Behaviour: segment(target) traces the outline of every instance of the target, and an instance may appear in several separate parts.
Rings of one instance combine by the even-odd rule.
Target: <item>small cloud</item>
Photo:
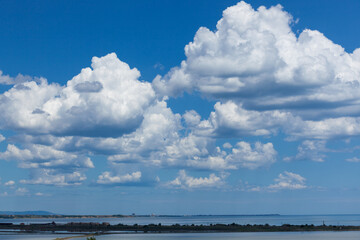
[[[227,142],[223,144],[223,148],[230,149],[233,147],[230,143]]]
[[[283,190],[297,190],[309,188],[305,183],[306,179],[300,175],[292,172],[285,171],[285,172],[279,174],[278,178],[274,179],[275,183],[267,186],[260,186],[252,185],[247,182],[244,183],[240,182],[240,187],[238,188],[240,191],[253,192],[277,192]]]
[[[17,194],[15,195],[23,196],[28,194],[29,192],[29,190],[25,188],[18,188],[15,193]]]
[[[2,135],[0,133],[0,142],[4,141],[6,138]]]
[[[20,183],[25,184],[44,185],[65,186],[76,185],[80,185],[83,183],[82,182],[86,180],[86,176],[82,173],[81,172],[65,173],[66,174],[57,173],[53,170],[49,169],[41,169],[41,170],[37,172],[36,176],[32,179],[28,180],[21,180]]]
[[[355,163],[360,162],[360,159],[356,157],[351,158],[345,160],[348,162],[354,162]]]
[[[15,182],[11,180],[3,184],[6,186],[11,186],[15,185]]]
[[[165,69],[164,65],[160,63],[156,63],[153,67],[155,68],[153,69],[158,69],[162,71]]]
[[[273,191],[286,190],[295,190],[308,188],[307,187],[305,183],[306,179],[300,175],[290,172],[285,171],[279,175],[277,179],[275,179],[275,183],[267,187],[267,190]]]
[[[238,165],[245,168],[254,169],[261,167],[268,166],[276,162],[277,151],[274,148],[272,143],[268,143],[264,144],[257,141],[252,147],[249,143],[243,141],[237,143],[235,147],[233,148],[231,154],[227,155],[227,160]]]
[[[186,111],[183,117],[187,126],[192,127],[194,127],[198,125],[201,121],[201,116],[194,110],[189,110],[191,111]]]
[[[142,175],[140,171],[138,171],[130,174],[120,175],[113,175],[109,172],[103,172],[98,178],[97,183],[100,184],[123,184],[127,183],[140,182],[141,178]]]
[[[322,140],[304,140],[298,147],[298,153],[294,156],[290,157],[286,157],[283,159],[284,161],[301,160],[309,160],[317,162],[324,162],[324,158],[327,156],[322,152],[327,152],[328,150],[326,147],[326,141]]]
[[[217,187],[221,186],[225,184],[224,179],[225,179],[227,175],[225,174],[220,176],[220,177],[215,175],[214,173],[210,174],[209,177],[203,177],[195,178],[187,175],[186,171],[184,170],[180,170],[178,174],[178,177],[171,181],[166,184],[167,186],[175,188],[188,189],[186,190],[205,188],[210,188]]]
[[[259,192],[263,189],[259,186],[255,187],[253,187],[248,189],[248,191],[253,192]]]

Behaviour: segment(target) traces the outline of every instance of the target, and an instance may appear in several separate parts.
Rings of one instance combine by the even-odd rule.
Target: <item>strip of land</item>
[[[67,240],[71,239],[80,238],[91,237],[95,235],[93,234],[85,234],[87,235],[72,236],[61,238],[56,238],[53,240]]]
[[[95,222],[71,222],[64,224],[57,224],[53,221],[52,223],[42,224],[24,224],[0,223],[0,229],[23,231],[28,233],[35,232],[49,232],[88,233],[97,233],[101,234],[112,233],[175,233],[198,232],[287,232],[310,231],[360,231],[360,226],[354,226],[322,225],[298,225],[284,224],[280,226],[264,224],[262,225],[253,224],[241,225],[233,223],[229,224],[192,225],[182,225],[178,224],[170,225],[153,224],[141,225],[136,224],[132,225],[127,225],[121,224],[111,225],[105,222],[101,223]]]

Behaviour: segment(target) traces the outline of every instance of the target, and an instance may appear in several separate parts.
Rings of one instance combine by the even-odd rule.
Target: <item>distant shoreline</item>
[[[0,214],[0,219],[58,219],[56,218],[71,219],[100,218],[124,218],[145,217],[151,218],[156,217],[162,218],[169,217],[167,218],[175,217],[173,218],[180,217],[209,217],[211,216],[222,217],[226,216],[231,217],[246,217],[267,216],[282,216],[279,214],[256,214],[250,215],[252,214],[240,215],[153,215],[155,214],[149,215],[63,215],[59,214],[53,215],[42,215],[22,214]]]

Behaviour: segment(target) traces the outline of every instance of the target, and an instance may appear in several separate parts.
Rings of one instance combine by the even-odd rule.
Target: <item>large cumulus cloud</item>
[[[35,134],[48,134],[64,136],[69,135],[74,136],[90,136],[94,137],[103,136],[109,137],[118,136],[134,131],[142,122],[144,112],[154,100],[154,91],[149,83],[139,81],[140,74],[137,69],[131,69],[128,65],[117,58],[116,54],[113,53],[101,58],[93,57],[92,62],[92,68],[85,68],[64,86],[60,86],[56,84],[50,84],[44,79],[39,83],[30,81],[18,84],[0,96],[0,109],[2,113],[0,117],[0,127]]]
[[[255,10],[243,1],[225,10],[214,31],[204,27],[199,28],[192,41],[185,48],[186,59],[177,67],[172,68],[164,77],[159,75],[153,80],[152,84],[158,96],[178,97],[185,92],[199,94],[209,99],[217,101],[209,117],[202,120],[196,112],[188,112],[184,117],[194,136],[213,139],[230,138],[241,138],[253,136],[270,138],[280,134],[286,141],[300,141],[297,154],[284,160],[306,159],[317,161],[325,161],[327,152],[324,146],[333,139],[355,137],[360,135],[359,123],[360,119],[360,49],[356,49],[352,52],[346,52],[343,47],[333,42],[319,31],[306,29],[296,34],[292,29],[294,22],[292,16],[279,5],[268,8],[262,6]],[[211,152],[210,157],[191,162],[195,166],[216,166],[225,169],[233,169],[246,166],[242,162],[235,164],[231,161],[231,154],[220,150]],[[266,162],[259,161],[259,166],[264,166]],[[269,163],[276,161],[269,158]]]
[[[185,47],[186,60],[182,62],[180,67],[174,68],[164,77],[159,76],[152,82],[159,95],[176,96],[185,91],[198,91],[206,96],[220,100],[229,99],[240,102],[244,108],[254,110],[264,110],[283,109],[290,110],[303,117],[309,119],[322,118],[330,113],[334,116],[342,116],[346,114],[359,114],[358,104],[360,97],[359,91],[360,71],[360,50],[356,49],[353,53],[347,53],[341,46],[334,43],[318,31],[306,29],[297,37],[291,28],[292,17],[279,6],[269,8],[261,7],[255,11],[248,3],[242,2],[225,10],[222,19],[218,22],[215,32],[204,27],[200,28],[196,34],[194,40]]]

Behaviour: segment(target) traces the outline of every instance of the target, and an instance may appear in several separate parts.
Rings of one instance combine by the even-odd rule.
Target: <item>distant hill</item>
[[[0,215],[44,215],[42,216],[47,215],[58,215],[47,211],[0,211]]]

